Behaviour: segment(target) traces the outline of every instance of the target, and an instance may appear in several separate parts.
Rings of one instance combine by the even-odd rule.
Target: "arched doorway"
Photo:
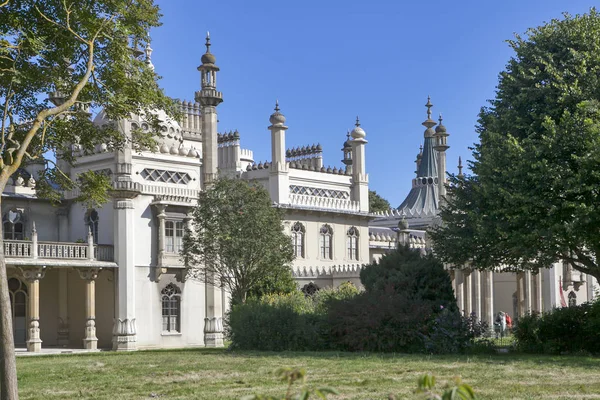
[[[11,303],[11,309],[13,321],[13,332],[15,345],[25,345],[27,338],[27,311],[28,293],[26,284],[17,278],[10,278],[8,281],[9,292]]]

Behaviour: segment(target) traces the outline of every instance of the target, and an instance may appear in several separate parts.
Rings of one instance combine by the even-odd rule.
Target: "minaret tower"
[[[289,203],[289,168],[286,159],[285,133],[288,128],[285,124],[286,120],[285,116],[280,111],[278,101],[276,101],[275,111],[270,117],[271,124],[268,128],[271,132],[272,161],[269,173],[269,187],[272,201],[278,204],[285,204]]]
[[[447,138],[449,135],[447,132],[445,127],[442,122],[442,116],[440,113],[439,119],[439,123],[435,130],[435,144],[434,148],[438,153],[438,172],[439,194],[440,202],[446,194],[446,151],[449,147],[447,144]]]
[[[352,148],[350,136],[350,132],[348,129],[347,136],[346,134],[347,139],[344,143],[342,148],[343,156],[342,162],[346,167],[346,173],[348,174],[352,174]]]
[[[201,90],[195,93],[195,100],[201,104],[202,130],[202,140],[203,184],[205,188],[211,185],[217,177],[218,165],[217,152],[218,148],[217,135],[217,113],[216,108],[223,100],[222,93],[217,90],[217,73],[219,69],[216,65],[216,58],[210,51],[210,36],[207,31],[206,44],[206,52],[201,59],[202,64],[197,68],[201,75]]]
[[[352,199],[359,202],[359,210],[362,212],[369,212],[368,189],[368,175],[366,174],[365,153],[365,146],[367,143],[365,131],[361,128],[359,119],[357,116],[355,127],[351,132],[352,158]]]

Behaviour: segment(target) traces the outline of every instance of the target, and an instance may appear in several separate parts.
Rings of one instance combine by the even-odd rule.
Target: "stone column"
[[[542,285],[543,285],[542,275],[542,271],[540,270],[536,275],[535,273],[536,291],[536,300],[535,311],[542,313],[543,311]]]
[[[26,343],[28,352],[40,352],[42,341],[40,338],[40,329],[39,320],[40,316],[39,311],[39,280],[45,276],[45,268],[41,267],[29,268],[26,267],[21,269],[24,278],[29,284],[28,304],[29,312],[29,335]]]
[[[155,204],[156,209],[157,213],[158,227],[157,255],[157,259],[154,277],[155,281],[159,281],[160,277],[164,271],[163,267],[165,248],[165,237],[166,231],[165,222],[167,205],[161,204]]]
[[[472,272],[470,269],[466,269],[463,271],[464,275],[464,294],[465,316],[469,317],[473,310],[472,279]]]
[[[95,280],[98,276],[99,270],[98,268],[88,268],[84,269],[77,269],[81,279],[85,280],[86,290],[86,320],[85,337],[83,340],[83,348],[90,350],[96,350],[98,340],[96,336],[95,313]]]
[[[473,271],[474,285],[474,308],[473,310],[476,314],[477,320],[483,320],[482,307],[482,292],[481,288],[482,278],[482,272],[478,270]]]
[[[485,320],[488,324],[491,330],[493,329],[494,317],[494,302],[493,279],[494,271],[487,271],[484,276],[485,276],[485,300],[484,304],[485,316]]]
[[[136,241],[135,234],[134,203],[132,198],[114,198],[114,211],[115,259],[118,265],[118,270],[116,276],[116,287],[117,297],[115,323],[113,329],[113,350],[135,350],[137,338],[135,315],[135,245]]]
[[[517,291],[517,306],[518,318],[525,315],[524,297],[525,297],[524,290],[525,292],[524,281],[524,273],[519,271],[516,275]]]
[[[524,296],[525,302],[525,312],[526,314],[530,314],[532,312],[533,296],[534,293],[532,289],[532,275],[530,270],[524,272],[525,289],[524,293],[525,297]]]
[[[457,300],[457,304],[459,311],[463,316],[464,312],[464,274],[461,269],[454,270],[455,282],[454,291],[455,289],[455,295]]]
[[[217,287],[214,277],[207,279],[205,286],[206,298],[205,303],[206,311],[204,333],[204,342],[206,347],[224,347],[223,334],[223,324],[222,320],[223,310],[222,298],[220,293],[221,289]]]

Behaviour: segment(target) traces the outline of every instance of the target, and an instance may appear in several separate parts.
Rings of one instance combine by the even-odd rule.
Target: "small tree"
[[[273,269],[273,270],[270,274],[262,276],[254,287],[250,289],[247,295],[249,297],[259,298],[264,295],[280,293],[281,294],[288,294],[298,290],[298,287],[291,270],[286,264]]]
[[[369,210],[372,212],[385,211],[390,210],[391,206],[389,201],[380,196],[377,192],[373,190],[369,190]]]
[[[293,252],[290,238],[283,232],[282,213],[279,209],[272,207],[269,194],[262,186],[239,180],[219,179],[207,190],[200,193],[198,205],[193,212],[193,229],[185,236],[183,254],[186,265],[190,267],[196,277],[207,282],[221,282],[231,294],[233,303],[244,303],[249,292],[257,287],[264,278],[280,272],[281,268],[288,265],[293,259]]]
[[[128,144],[137,143],[144,147],[152,143],[151,135],[136,132],[130,137],[126,137],[113,125],[98,127],[91,123],[90,111],[102,108],[108,119],[117,120],[127,116],[157,108],[169,109],[171,103],[158,87],[156,75],[146,62],[137,56],[136,45],[149,43],[148,30],[159,25],[160,13],[151,0],[0,0],[0,192],[3,192],[9,180],[22,165],[31,162],[42,162],[50,165],[41,175],[35,177],[37,194],[61,201],[61,191],[78,187],[83,194],[79,199],[99,203],[108,200],[109,180],[90,172],[73,177],[59,167],[74,163],[73,144],[85,151],[92,151],[95,145],[106,144],[109,151],[117,150]],[[17,399],[18,395],[10,303],[0,224],[0,353],[1,399]]]

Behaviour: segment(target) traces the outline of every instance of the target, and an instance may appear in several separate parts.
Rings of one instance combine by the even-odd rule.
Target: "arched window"
[[[294,254],[295,256],[303,259],[305,255],[304,250],[304,241],[305,229],[304,225],[297,221],[291,228],[291,235]]]
[[[180,311],[181,291],[175,284],[170,283],[161,291],[162,311],[162,328],[163,332],[180,333]]]
[[[569,307],[573,307],[577,305],[577,297],[575,293],[576,292],[571,291],[568,295],[568,305]]]
[[[98,232],[99,220],[99,216],[98,212],[94,209],[91,209],[86,212],[85,217],[85,224],[89,231],[90,229],[94,240],[94,243],[98,244]]]
[[[347,255],[350,260],[358,260],[358,254],[359,232],[356,227],[351,227],[347,233]]]
[[[184,225],[183,221],[165,221],[165,251],[168,253],[180,253],[183,247]]]
[[[313,296],[319,289],[319,287],[315,284],[313,282],[309,282],[311,283],[304,285],[302,289],[301,290],[305,295],[306,296]]]
[[[332,237],[333,233],[332,228],[328,225],[323,225],[320,230],[320,253],[322,259],[329,259],[329,260],[333,259],[332,242]]]
[[[4,240],[24,240],[24,220],[23,216],[22,211],[18,210],[9,210],[3,217],[3,222]]]

